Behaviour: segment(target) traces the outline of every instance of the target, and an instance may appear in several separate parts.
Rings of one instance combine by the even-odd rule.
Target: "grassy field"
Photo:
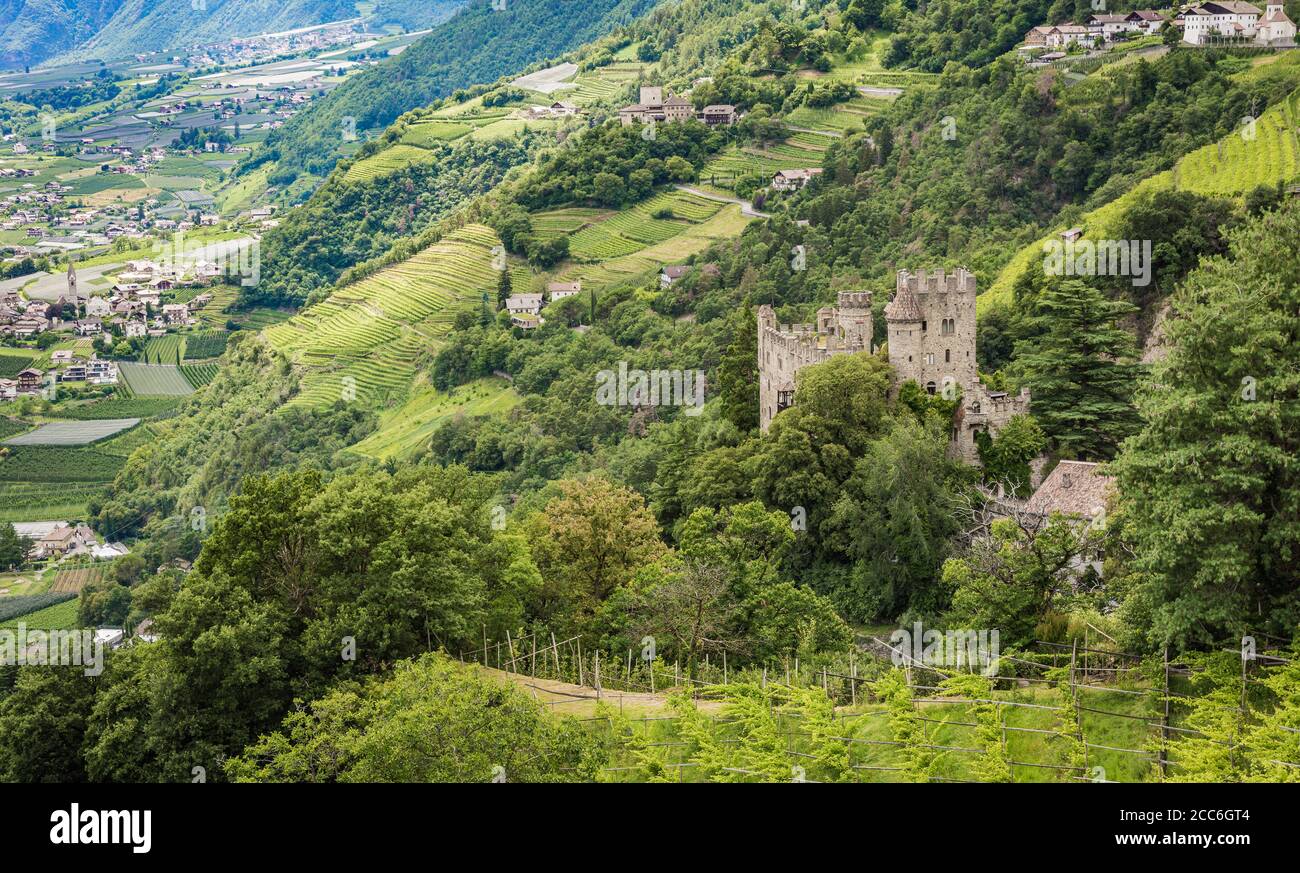
[[[582,281],[585,289],[601,290],[622,283],[650,278],[664,265],[680,263],[701,252],[718,240],[737,238],[751,219],[742,215],[739,206],[725,205],[714,216],[663,242],[643,248],[635,253],[592,264],[567,264],[558,269],[552,279],[556,281]]]
[[[121,375],[131,394],[138,396],[183,396],[193,393],[194,389],[176,364],[145,364],[124,362],[119,365]]]
[[[379,430],[352,448],[353,452],[381,460],[392,458],[403,459],[427,444],[430,438],[443,424],[458,415],[475,416],[504,415],[521,400],[505,380],[490,378],[475,381],[445,393],[426,385],[417,388],[406,403],[381,415]]]

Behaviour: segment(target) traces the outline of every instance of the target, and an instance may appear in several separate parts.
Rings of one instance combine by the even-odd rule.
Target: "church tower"
[[[69,258],[67,277],[67,281],[68,291],[67,298],[80,308],[80,300],[77,289],[77,278],[74,264],[71,258]]]

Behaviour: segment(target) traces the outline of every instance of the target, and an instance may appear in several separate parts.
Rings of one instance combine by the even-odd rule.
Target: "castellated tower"
[[[900,382],[913,380],[931,393],[942,393],[946,381],[953,381],[968,393],[978,381],[976,358],[976,279],[970,272],[960,268],[950,275],[941,270],[915,273],[899,270],[895,295],[885,310],[888,332],[889,358]]]
[[[996,435],[1014,416],[1029,412],[1030,398],[1027,388],[1018,395],[990,391],[979,381],[976,359],[976,278],[964,268],[949,274],[942,270],[898,273],[896,292],[886,309],[889,361],[895,372],[895,387],[911,379],[932,393],[943,393],[946,382],[960,387],[961,403],[953,419],[950,453],[970,464],[979,464],[977,434]],[[771,306],[761,306],[758,316],[758,349],[760,380],[760,426],[766,432],[776,414],[794,404],[797,370],[839,354],[870,350],[872,333],[872,300],[870,292],[840,292],[836,306],[819,309],[815,325],[778,325]]]
[[[758,350],[760,377],[760,426],[765,432],[777,413],[793,405],[797,372],[803,367],[822,362],[836,355],[870,350],[873,329],[871,292],[840,292],[836,307],[824,307],[817,312],[817,324],[779,325],[771,306],[761,305],[758,314]]]

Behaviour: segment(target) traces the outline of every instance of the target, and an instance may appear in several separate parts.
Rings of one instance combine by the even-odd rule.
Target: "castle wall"
[[[1016,395],[990,391],[979,381],[976,360],[976,280],[970,272],[960,269],[949,275],[943,271],[899,272],[894,300],[887,309],[889,360],[895,371],[895,386],[912,379],[926,389],[940,394],[949,380],[961,387],[962,403],[954,418],[950,454],[976,466],[979,461],[976,433],[995,435],[1016,415],[1029,413],[1030,397],[1027,389]],[[841,292],[835,306],[818,310],[816,325],[779,325],[770,306],[760,306],[758,318],[758,343],[760,390],[760,427],[765,432],[781,408],[781,392],[794,392],[798,370],[824,361],[835,355],[870,350],[873,326],[870,292]]]

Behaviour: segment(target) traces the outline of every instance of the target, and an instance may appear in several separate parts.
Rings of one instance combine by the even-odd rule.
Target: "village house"
[[[661,287],[666,288],[670,286],[676,281],[690,272],[692,268],[690,265],[670,265],[665,267],[661,270],[660,277],[660,281]]]
[[[772,189],[778,191],[790,191],[802,189],[815,177],[823,173],[822,168],[804,168],[800,169],[793,169],[781,170],[774,174],[771,185]]]
[[[100,296],[90,297],[86,302],[85,307],[86,315],[91,317],[104,318],[110,316],[112,312],[112,308],[107,298]]]
[[[527,330],[535,329],[540,326],[541,320],[539,316],[525,313],[511,315],[511,322],[512,326]]]
[[[539,315],[543,304],[543,295],[539,293],[525,293],[509,296],[505,302],[505,307],[512,316],[522,314]]]
[[[666,101],[663,96],[663,88],[655,86],[641,86],[639,94],[639,102],[619,109],[620,122],[626,127],[634,123],[644,123],[653,122],[672,123],[686,120],[694,116],[693,106],[689,101],[679,96],[670,96]]]
[[[582,288],[581,281],[575,282],[552,282],[547,285],[547,294],[551,302],[553,302],[577,295],[581,292]]]
[[[162,307],[163,317],[169,325],[183,325],[187,323],[190,317],[189,307],[185,304],[167,304]]]
[[[147,326],[143,321],[133,320],[128,320],[123,326],[123,333],[126,338],[144,337],[147,333]]]
[[[99,336],[102,332],[102,323],[100,319],[86,319],[76,321],[74,326],[77,334],[81,336]]]
[[[42,387],[44,376],[44,371],[33,368],[28,368],[21,371],[18,375],[18,393],[23,394],[34,394],[39,392]]]
[[[117,384],[118,380],[118,366],[112,361],[93,358],[85,363],[86,380],[92,384],[99,385]]]
[[[1202,45],[1238,41],[1248,41],[1267,46],[1289,47],[1295,45],[1296,27],[1286,14],[1282,2],[1268,2],[1264,11],[1244,0],[1218,0],[1194,5],[1183,13],[1184,42],[1194,45]]]

